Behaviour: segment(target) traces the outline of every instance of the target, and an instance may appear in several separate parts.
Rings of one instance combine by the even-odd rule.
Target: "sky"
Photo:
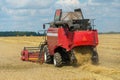
[[[77,8],[81,8],[83,13],[84,17],[88,19],[95,19],[94,25],[95,23],[95,28],[100,32],[110,32],[108,31],[120,32],[120,0],[0,0],[0,31],[36,31],[36,32],[42,29],[42,26],[44,23],[51,22],[54,20],[54,14],[56,9],[61,9],[65,12],[70,11],[72,11]]]

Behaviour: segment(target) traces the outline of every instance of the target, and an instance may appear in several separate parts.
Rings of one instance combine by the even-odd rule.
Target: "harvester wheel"
[[[62,65],[62,58],[59,52],[56,52],[54,55],[54,61],[53,59],[54,66],[59,67],[63,66]]]
[[[98,64],[99,60],[97,50],[95,47],[92,52],[93,53],[92,56],[91,61],[92,59],[92,64]]]
[[[77,60],[75,56],[73,51],[71,51],[70,61],[73,66],[77,64]]]
[[[44,62],[47,63],[52,63],[52,58],[49,54],[49,51],[47,45],[45,45],[44,48]]]

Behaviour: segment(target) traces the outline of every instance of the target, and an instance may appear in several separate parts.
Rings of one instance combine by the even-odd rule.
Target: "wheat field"
[[[20,60],[20,53],[24,46],[38,46],[40,42],[44,38],[40,37],[32,37],[34,36],[26,37],[27,36],[19,37],[0,37],[0,80],[120,80],[120,34],[103,34],[99,35],[99,44],[97,48],[98,49],[99,57],[100,60],[99,65],[92,65],[88,63],[77,67],[70,66],[70,65],[59,68],[54,67],[54,65],[48,64],[42,64],[30,62],[24,62]]]

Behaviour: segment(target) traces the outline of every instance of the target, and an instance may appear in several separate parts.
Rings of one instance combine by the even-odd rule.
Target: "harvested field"
[[[102,34],[100,35],[99,36],[99,45],[97,49],[98,49],[99,57],[99,61],[100,59],[99,65],[92,65],[88,63],[85,64],[78,67],[68,66],[64,66],[60,68],[57,68],[50,64],[42,64],[30,62],[24,62],[20,60],[20,53],[24,46],[38,46],[40,42],[41,40],[42,42],[42,37],[32,37],[34,36],[28,37],[0,37],[0,76],[0,80],[120,80],[120,34]]]

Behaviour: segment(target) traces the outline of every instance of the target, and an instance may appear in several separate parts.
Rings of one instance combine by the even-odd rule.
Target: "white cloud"
[[[51,4],[53,4],[55,0],[5,0],[5,4],[8,4],[5,6],[12,8],[25,8],[29,9],[34,8],[39,8],[37,9],[42,8],[47,8],[51,6]]]
[[[88,5],[99,6],[101,5],[101,3],[98,2],[93,0],[88,0],[88,4],[87,2]],[[103,2],[102,4],[103,5]]]
[[[11,6],[14,7],[12,6],[17,7],[22,7],[26,6],[29,2],[29,0],[6,0],[6,3]]]
[[[47,16],[53,13],[51,12],[54,11],[50,8],[46,9],[11,9],[4,7],[0,8],[2,9],[2,11],[8,15],[13,16],[20,16],[18,17],[23,16],[23,17],[26,16]],[[49,13],[48,14],[48,12],[49,12]]]
[[[77,5],[79,4],[79,0],[59,0],[55,3],[62,5],[70,5],[68,6],[72,5],[70,6]]]
[[[113,2],[110,4],[114,7],[119,7],[120,9],[120,1],[118,2]]]
[[[92,2],[101,3],[110,3],[118,0],[92,0]]]
[[[71,10],[75,8],[78,8],[80,4],[79,0],[58,0],[57,2],[56,0],[55,7],[58,8],[62,8],[64,10]]]
[[[4,7],[2,7],[2,11],[8,14],[9,15],[19,15],[23,16],[28,13],[30,13],[25,9],[17,9],[19,10],[15,9],[11,9]]]

